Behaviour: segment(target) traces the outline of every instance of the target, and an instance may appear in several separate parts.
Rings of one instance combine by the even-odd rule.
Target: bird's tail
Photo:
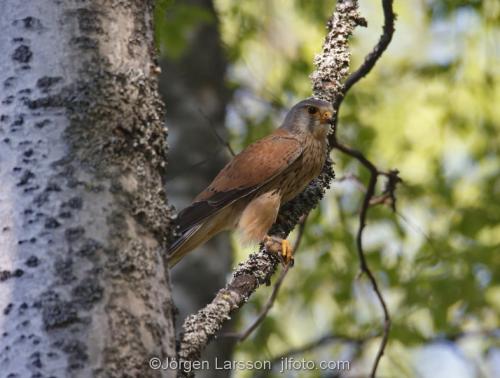
[[[216,232],[212,220],[208,220],[204,222],[196,225],[185,232],[169,247],[167,259],[168,265],[170,268],[174,266],[186,255],[193,250],[213,237]]]
[[[200,237],[200,230],[204,224],[200,224],[195,226],[188,230],[184,233],[176,240],[170,246],[168,250],[167,262],[169,267],[173,267],[188,253],[193,249],[203,242]]]
[[[171,244],[168,250],[167,260],[169,268],[175,266],[185,255],[210,239],[218,233],[235,225],[235,212],[230,208],[226,208],[200,220],[184,228],[179,238]],[[192,215],[192,209],[197,210],[193,205],[179,214],[181,227],[189,220],[188,215]],[[191,213],[186,213],[187,209],[191,209]]]

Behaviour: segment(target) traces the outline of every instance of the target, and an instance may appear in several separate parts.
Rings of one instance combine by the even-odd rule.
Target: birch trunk
[[[139,377],[175,376],[170,371],[149,369],[149,357],[173,357],[175,346],[171,294],[162,258],[169,229],[169,211],[163,187],[166,159],[166,131],[163,126],[162,106],[158,96],[151,21],[152,1],[88,0],[45,0],[29,1],[3,0],[0,15],[0,94],[0,375],[7,377]]]

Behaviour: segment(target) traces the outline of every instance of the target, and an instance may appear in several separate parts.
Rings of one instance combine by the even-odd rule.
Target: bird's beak
[[[322,123],[326,123],[331,124],[333,120],[332,116],[332,112],[328,111],[326,111],[322,113],[321,117],[321,121]]]

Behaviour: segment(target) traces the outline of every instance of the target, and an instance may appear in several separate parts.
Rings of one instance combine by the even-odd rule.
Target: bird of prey
[[[207,241],[221,231],[237,228],[241,233],[243,242],[263,242],[268,251],[280,253],[288,264],[292,259],[292,249],[287,240],[269,236],[268,231],[276,220],[280,206],[298,195],[321,171],[327,155],[327,136],[331,127],[333,110],[331,103],[322,100],[310,98],[297,103],[287,114],[282,125],[271,134],[251,144],[229,162],[219,173],[207,188],[196,197],[191,205],[180,212],[176,221],[180,237],[169,246],[167,260],[170,267],[178,263],[186,254]]]

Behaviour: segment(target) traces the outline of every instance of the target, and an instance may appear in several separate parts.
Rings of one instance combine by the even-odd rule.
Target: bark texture
[[[151,19],[153,1],[87,0],[47,0],[27,1],[5,0],[0,15],[0,42],[3,52],[0,62],[1,105],[0,111],[0,372],[5,377],[129,377],[175,376],[171,371],[149,369],[149,357],[165,358],[176,354],[168,273],[163,266],[162,255],[168,237],[170,211],[163,188],[166,159],[166,130],[163,125],[163,109],[157,94]]]

